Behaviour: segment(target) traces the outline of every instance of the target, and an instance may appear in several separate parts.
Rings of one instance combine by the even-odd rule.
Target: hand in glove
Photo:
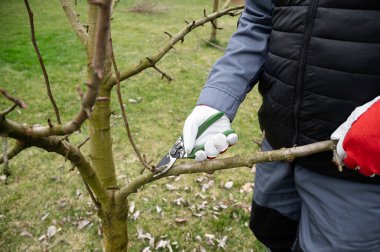
[[[184,145],[186,153],[190,154],[195,146],[199,146],[204,145],[204,150],[200,150],[195,153],[195,161],[202,161],[208,158],[211,159],[216,157],[227,150],[229,146],[233,145],[237,142],[238,138],[237,134],[233,133],[225,135],[225,132],[230,132],[231,128],[230,121],[228,117],[224,115],[206,129],[204,133],[197,138],[198,128],[208,119],[219,112],[218,110],[204,105],[200,105],[195,107],[191,114],[187,118],[184,125],[183,132]]]
[[[349,117],[331,136],[331,140],[339,140],[337,147],[337,154],[347,167],[353,169],[357,169],[362,174],[366,176],[373,176],[380,173],[380,128],[379,130],[380,122],[380,96],[373,100],[355,109]]]

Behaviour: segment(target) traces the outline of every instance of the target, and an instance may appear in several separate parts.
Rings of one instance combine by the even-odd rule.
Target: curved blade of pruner
[[[156,177],[161,175],[168,171],[174,164],[178,158],[183,158],[187,156],[184,148],[184,144],[182,136],[178,138],[178,139],[171,149],[170,149],[168,153],[158,164],[155,169],[155,173],[153,177]]]

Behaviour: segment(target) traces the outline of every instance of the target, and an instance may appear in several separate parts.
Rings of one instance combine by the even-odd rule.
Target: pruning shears
[[[168,153],[158,164],[155,169],[155,174],[152,176],[155,177],[160,176],[166,172],[173,166],[177,159],[185,158],[194,159],[196,151],[204,150],[204,145],[199,145],[195,146],[190,154],[186,153],[184,146],[183,136],[180,136],[173,146],[171,148]],[[198,131],[196,138],[197,139],[214,123],[224,115],[224,112],[218,112],[207,119],[204,123],[199,126]],[[227,136],[235,131],[232,130],[228,130],[222,133]]]

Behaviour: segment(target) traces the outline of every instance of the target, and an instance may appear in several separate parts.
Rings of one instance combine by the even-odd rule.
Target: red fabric
[[[347,133],[343,142],[343,148],[347,155],[344,162],[348,168],[354,169],[360,166],[359,172],[366,176],[370,176],[374,174],[380,174],[380,101],[377,101],[353,123],[350,129]]]

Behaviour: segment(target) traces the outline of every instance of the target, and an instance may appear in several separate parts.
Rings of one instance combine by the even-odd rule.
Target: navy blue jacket
[[[198,104],[204,104],[225,112],[232,121],[239,106],[255,83],[259,81],[259,91],[263,98],[263,103],[258,113],[261,130],[265,130],[265,137],[274,149],[308,144],[329,139],[333,131],[346,120],[350,113],[357,107],[373,99],[380,94],[380,5],[380,1],[372,0],[248,0],[244,11],[240,19],[237,32],[233,34],[225,54],[213,67],[207,82],[199,97]],[[380,175],[373,178],[364,177],[352,170],[345,169],[340,173],[332,163],[332,152],[325,152],[294,160],[309,169],[326,175],[363,182],[380,183]]]
[[[263,69],[263,65],[268,51],[269,40],[272,27],[271,23],[273,3],[272,0],[247,0],[245,8],[239,20],[237,31],[232,35],[225,53],[213,66],[206,84],[201,93],[197,103],[209,106],[224,112],[229,117],[232,122],[239,106],[247,94],[258,80]]]

